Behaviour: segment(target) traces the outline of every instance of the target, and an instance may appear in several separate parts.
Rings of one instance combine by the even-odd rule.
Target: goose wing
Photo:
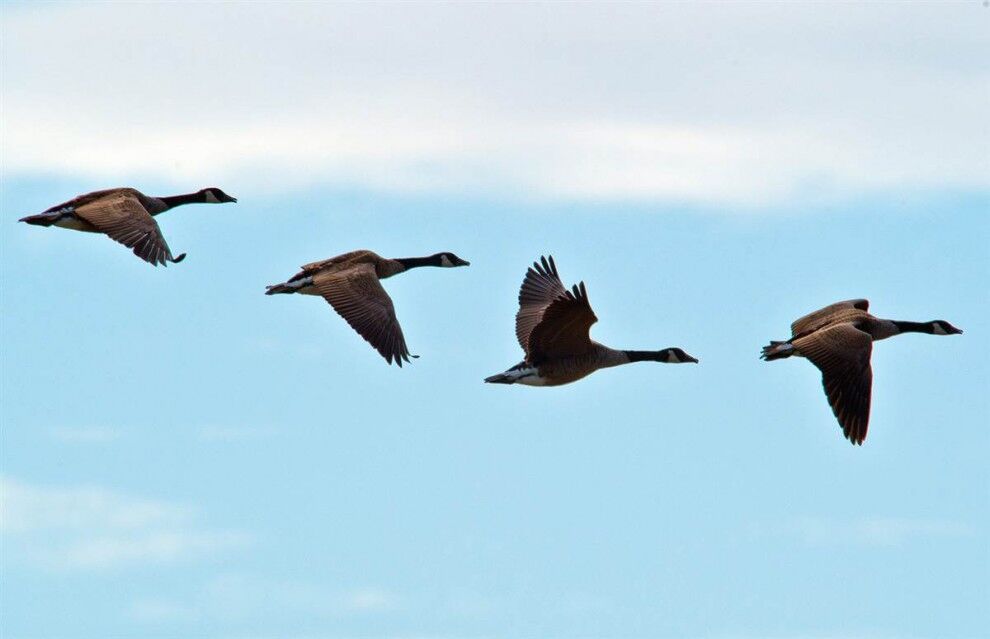
[[[390,365],[394,360],[401,368],[403,361],[408,362],[410,357],[401,328],[397,319],[392,301],[382,286],[376,274],[374,264],[362,263],[349,268],[323,271],[313,274],[313,285],[317,290],[349,324],[352,328],[376,349]]]
[[[797,339],[792,344],[822,372],[824,389],[834,413],[843,429],[844,436],[855,444],[862,444],[866,437],[870,413],[872,374],[870,360],[872,348],[872,337],[848,322],[823,329]]]
[[[42,213],[53,213],[58,211],[69,210],[73,211],[78,207],[85,205],[112,194],[126,193],[132,189],[118,188],[100,190],[80,195],[79,195],[67,201],[48,208]]]
[[[527,350],[527,360],[534,363],[549,359],[578,356],[586,353],[593,348],[589,333],[591,327],[597,320],[588,300],[585,285],[582,281],[569,291],[565,290],[546,307],[539,322],[530,333]]]
[[[121,189],[114,191],[104,192],[101,196],[82,203],[73,205],[75,215],[89,223],[114,240],[133,250],[134,254],[153,265],[165,264],[169,261],[180,261],[174,259],[157,223],[144,207],[137,196],[136,192],[130,189]]]
[[[854,299],[835,303],[808,314],[796,320],[791,324],[792,336],[796,336],[816,329],[821,327],[828,322],[832,315],[840,311],[857,309],[866,312],[869,307],[869,301],[865,299]]]
[[[516,316],[516,334],[520,345],[528,354],[530,336],[534,328],[539,324],[547,308],[555,299],[565,294],[566,290],[561,281],[552,256],[548,257],[541,257],[540,262],[534,262],[533,266],[528,269],[519,293],[519,309]]]
[[[381,259],[378,255],[369,250],[355,250],[330,258],[313,262],[306,264],[301,267],[301,274],[310,274],[328,267],[332,265],[343,264],[351,262],[355,263],[364,262],[373,262]]]

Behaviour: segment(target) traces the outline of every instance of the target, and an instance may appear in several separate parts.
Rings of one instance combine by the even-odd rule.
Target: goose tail
[[[62,213],[60,212],[48,213],[43,213],[27,216],[20,219],[19,221],[32,225],[43,226],[47,227],[52,225],[60,219]]]
[[[484,383],[509,384],[513,384],[516,378],[505,373],[500,373],[495,375],[490,376],[484,379]]]
[[[772,361],[789,357],[794,354],[795,350],[793,345],[787,341],[771,341],[769,345],[763,347],[761,357],[764,361]]]
[[[292,286],[285,283],[282,283],[266,286],[266,295],[282,294],[294,293],[298,287]]]

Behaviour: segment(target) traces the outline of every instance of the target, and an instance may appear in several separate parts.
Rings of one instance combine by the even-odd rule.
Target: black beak
[[[470,262],[456,257],[457,261],[455,263],[456,266],[469,266]]]

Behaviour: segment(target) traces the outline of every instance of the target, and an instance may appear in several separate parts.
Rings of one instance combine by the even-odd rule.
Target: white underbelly
[[[538,368],[534,366],[527,366],[520,368],[513,368],[503,374],[511,379],[513,383],[535,386],[546,386],[549,381],[540,376]]]

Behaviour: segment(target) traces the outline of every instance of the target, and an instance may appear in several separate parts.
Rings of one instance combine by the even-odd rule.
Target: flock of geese
[[[520,290],[515,330],[525,358],[507,371],[485,378],[485,383],[555,386],[573,382],[601,369],[641,361],[697,364],[698,360],[676,346],[656,351],[615,350],[590,339],[590,328],[597,320],[583,282],[566,289],[552,257],[543,257],[527,271]],[[762,357],[766,362],[795,356],[805,357],[822,371],[824,391],[847,440],[860,446],[866,438],[870,410],[872,374],[870,361],[873,342],[907,332],[947,335],[963,333],[946,321],[915,322],[881,319],[868,313],[868,300],[858,299],[834,303],[794,321],[788,340],[773,341],[763,349]],[[410,362],[410,354],[391,300],[380,281],[416,267],[465,267],[470,263],[447,251],[424,257],[386,259],[366,249],[307,264],[287,281],[267,287],[266,294],[301,294],[322,296],[389,364]],[[181,262],[186,254],[174,257],[154,217],[172,208],[190,203],[225,203],[238,201],[218,188],[210,187],[185,195],[151,197],[131,188],[113,188],[79,196],[19,221],[38,226],[52,226],[104,234],[133,250],[135,255],[155,266]]]

